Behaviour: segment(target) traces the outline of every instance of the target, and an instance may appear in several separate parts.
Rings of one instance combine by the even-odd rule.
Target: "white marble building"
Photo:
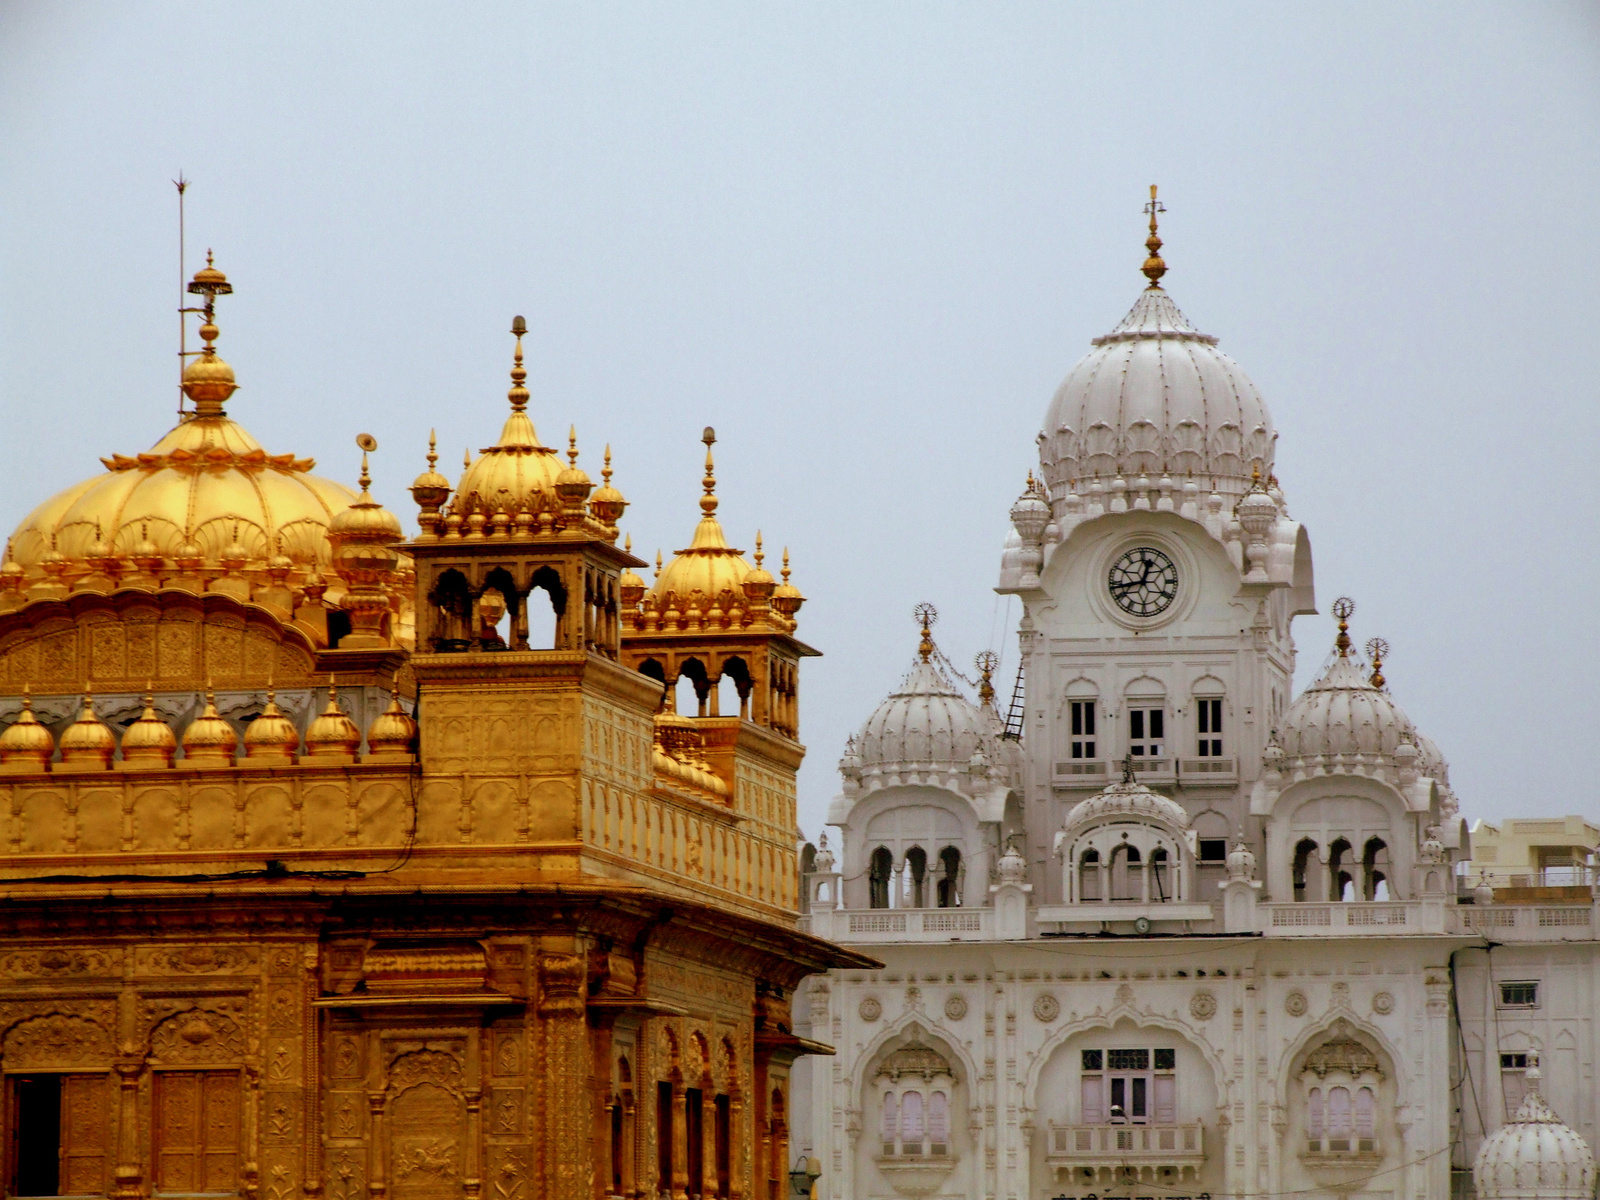
[[[1311,546],[1272,472],[1276,433],[1263,399],[1241,369],[1186,320],[1164,290],[1153,221],[1148,290],[1071,371],[1046,412],[1038,471],[1014,507],[998,588],[1020,598],[1025,705],[1003,718],[984,684],[972,698],[924,625],[908,676],[867,720],[841,760],[842,788],[828,816],[835,839],[804,852],[808,928],[882,959],[883,969],[816,976],[795,1003],[797,1030],[838,1050],[796,1066],[794,1149],[821,1161],[820,1197],[1264,1197],[1320,1195],[1417,1200],[1472,1194],[1475,1155],[1482,1196],[1592,1196],[1600,976],[1592,887],[1474,889],[1457,871],[1471,853],[1441,751],[1413,727],[1382,680],[1379,642],[1360,654],[1347,631],[1353,605],[1339,600],[1333,650],[1314,685],[1292,698],[1293,618],[1316,613]]]

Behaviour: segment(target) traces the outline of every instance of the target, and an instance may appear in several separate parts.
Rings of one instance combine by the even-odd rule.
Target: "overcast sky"
[[[511,315],[528,315],[532,413],[547,442],[576,422],[591,474],[609,440],[636,550],[686,546],[695,520],[703,425],[717,427],[720,511],[735,545],[789,546],[806,596],[799,634],[826,654],[803,667],[801,825],[816,836],[844,740],[900,677],[914,649],[913,604],[936,603],[940,644],[959,665],[992,645],[1016,668],[1006,604],[992,593],[1009,507],[1035,457],[1034,437],[1059,379],[1137,297],[1147,184],[1161,184],[1169,293],[1261,386],[1280,432],[1278,469],[1292,512],[1312,533],[1321,608],[1342,592],[1358,600],[1353,633],[1391,641],[1390,688],[1421,730],[1441,745],[1468,818],[1574,811],[1598,818],[1595,766],[1600,302],[1592,279],[1600,256],[1600,6],[1593,4],[791,4],[65,4],[11,0],[0,8],[0,524],[9,530],[42,498],[159,439],[174,411],[177,275],[173,176],[189,176],[190,271],[209,244],[238,291],[219,303],[220,347],[243,384],[229,410],[272,451],[315,455],[321,472],[354,482],[359,430],[378,436],[374,491],[412,526],[408,484],[437,425],[446,466],[495,437],[505,412]],[[1334,630],[1325,615],[1296,621],[1302,687],[1323,660]]]

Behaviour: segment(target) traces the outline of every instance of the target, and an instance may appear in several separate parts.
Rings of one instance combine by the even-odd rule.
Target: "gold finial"
[[[1366,652],[1372,663],[1372,671],[1368,681],[1375,688],[1381,690],[1385,687],[1386,681],[1382,673],[1382,662],[1388,656],[1390,648],[1387,642],[1380,637],[1375,637],[1368,640],[1365,646]]]
[[[1143,264],[1142,272],[1150,281],[1147,290],[1157,290],[1161,287],[1159,281],[1166,271],[1166,265],[1158,253],[1163,244],[1158,234],[1157,214],[1167,211],[1157,198],[1157,185],[1153,184],[1150,187],[1150,200],[1142,210],[1149,215],[1149,235],[1145,244],[1149,255]]]
[[[529,398],[529,391],[524,385],[527,373],[523,365],[522,337],[526,332],[526,323],[522,315],[514,316],[511,332],[515,335],[514,363],[510,374],[513,384],[507,395],[514,412],[523,412]]]
[[[913,611],[914,619],[921,625],[921,639],[918,649],[919,656],[924,663],[930,660],[935,648],[931,636],[931,627],[939,618],[934,604],[923,602],[915,606]]]
[[[712,447],[716,440],[714,428],[708,425],[703,431],[702,440],[706,447],[705,475],[702,481],[704,493],[699,502],[703,513],[707,518],[714,514],[718,506],[718,501],[714,494],[715,483]]]
[[[1335,648],[1339,657],[1348,659],[1352,643],[1348,633],[1348,620],[1355,610],[1355,603],[1347,597],[1340,597],[1332,603],[1331,611],[1338,621],[1338,634],[1336,638]]]
[[[578,451],[576,445],[575,423],[569,427],[569,448],[567,452],[570,466],[575,466],[578,458]]]
[[[631,554],[631,533],[625,536],[625,547],[624,545],[625,553]]]
[[[611,448],[608,442],[605,447],[602,474],[603,487],[609,487],[611,478],[613,473],[611,465]]]
[[[762,537],[762,533],[758,530],[756,534],[755,541],[754,561],[757,569],[761,568],[763,563],[764,557]]]
[[[655,564],[655,575],[659,578],[663,569],[663,557],[662,552],[658,547]]]
[[[433,473],[435,468],[438,456],[436,450],[436,430],[430,428],[429,449],[426,458],[428,463],[429,473]]]
[[[782,561],[781,576],[783,584],[788,585],[790,576],[789,553],[788,547],[785,547],[782,555]]]
[[[990,649],[977,654],[974,661],[980,673],[979,696],[980,704],[986,708],[993,705],[995,694],[992,684],[992,676],[999,664],[999,656]]]
[[[363,449],[361,463],[361,470],[359,479],[359,483],[362,493],[367,493],[369,489],[371,480],[370,477],[368,459],[368,452]]]
[[[463,461],[463,465],[464,469],[470,469],[472,462],[470,448],[464,448]]]

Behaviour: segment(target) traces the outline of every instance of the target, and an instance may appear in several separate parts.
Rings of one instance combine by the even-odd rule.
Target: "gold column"
[[[477,1200],[481,1190],[483,1146],[482,1123],[482,1090],[470,1090],[466,1095],[466,1144],[464,1158],[464,1177],[462,1183],[465,1200]]]
[[[672,1084],[672,1096],[673,1124],[671,1154],[672,1163],[671,1184],[673,1200],[687,1200],[687,1114],[686,1091],[680,1078],[675,1077]]]
[[[368,1165],[367,1185],[369,1196],[374,1200],[382,1200],[386,1193],[385,1165],[387,1145],[386,1098],[384,1091],[369,1092]]]
[[[138,1133],[138,1100],[146,1065],[143,1056],[115,1059],[113,1067],[119,1078],[118,1141],[111,1196],[116,1200],[137,1200],[143,1193],[144,1173]]]
[[[589,1044],[584,995],[585,961],[574,938],[554,937],[540,940],[538,1013],[544,1054],[544,1068],[541,1079],[543,1127],[538,1133],[544,1144],[539,1157],[544,1166],[543,1195],[551,1200],[565,1200],[592,1194],[594,1164],[592,1115],[587,1105],[572,1100],[586,1093],[590,1065]]]

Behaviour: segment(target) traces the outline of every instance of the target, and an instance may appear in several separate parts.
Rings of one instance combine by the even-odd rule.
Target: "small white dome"
[[[1070,832],[1087,825],[1130,819],[1159,821],[1179,831],[1187,831],[1191,825],[1188,813],[1181,805],[1134,780],[1124,780],[1111,784],[1099,793],[1075,805],[1068,813],[1063,826],[1064,832]]]
[[[1531,1066],[1527,1075],[1528,1089],[1515,1115],[1481,1144],[1472,1171],[1478,1200],[1592,1200],[1596,1175],[1593,1155],[1585,1140],[1556,1116],[1538,1092],[1539,1070]]]
[[[1052,497],[1086,491],[1093,480],[1144,474],[1214,480],[1215,491],[1234,499],[1247,493],[1257,461],[1264,478],[1271,474],[1276,435],[1265,403],[1252,381],[1233,360],[1216,348],[1217,339],[1194,328],[1160,287],[1145,290],[1124,319],[1108,334],[1093,340],[1093,349],[1072,369],[1051,402],[1041,437],[1041,460]]]
[[[983,748],[991,762],[1001,758],[993,749],[994,733],[988,713],[964,696],[931,659],[919,658],[902,683],[870,716],[855,739],[854,749],[864,784],[874,775],[966,770],[975,751]]]

